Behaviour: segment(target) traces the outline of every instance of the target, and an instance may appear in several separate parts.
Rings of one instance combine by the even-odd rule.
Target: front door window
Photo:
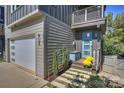
[[[92,56],[92,32],[83,32],[82,35],[82,57],[86,57],[90,55]]]

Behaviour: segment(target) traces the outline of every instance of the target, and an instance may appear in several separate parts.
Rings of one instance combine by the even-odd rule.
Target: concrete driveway
[[[22,69],[21,69],[15,65],[11,63],[7,63],[3,62],[4,63],[0,63],[0,88],[28,88],[32,87],[33,88],[37,88],[42,87],[47,84],[47,81],[46,81],[41,78],[35,76],[30,73],[27,72]]]

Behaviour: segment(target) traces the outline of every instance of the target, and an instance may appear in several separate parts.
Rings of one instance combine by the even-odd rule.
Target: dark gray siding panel
[[[52,17],[47,17],[46,20],[46,30],[45,28],[47,35],[47,43],[46,47],[47,53],[46,57],[47,55],[46,61],[47,59],[47,63],[48,75],[52,74],[52,55],[54,50],[57,49],[64,47],[66,47],[70,50],[68,51],[72,50],[72,42],[73,38],[72,35],[71,28],[67,25]]]
[[[65,23],[69,25],[71,25],[72,13],[74,11],[74,7],[75,7],[77,6],[69,5],[23,5],[21,6],[16,10],[12,13],[11,12],[11,5],[7,5],[7,9],[6,7],[7,11],[6,13],[7,17],[7,25],[8,25],[19,19],[32,12],[36,10],[36,9],[40,9],[40,10],[45,12],[46,13],[47,13],[52,16]]]
[[[71,25],[71,21],[72,17],[71,19],[72,13],[74,11],[74,7],[75,7],[77,6],[69,5],[40,5],[39,8],[41,10],[56,18],[61,21],[69,25]]]
[[[6,24],[7,22],[7,26],[8,25],[14,22],[15,21],[16,21],[21,18],[34,11],[37,9],[38,9],[38,5],[23,5],[21,6],[17,9],[11,13],[11,5],[7,5],[6,8],[7,6],[6,10],[7,8],[6,12],[7,18],[6,22],[7,20]]]

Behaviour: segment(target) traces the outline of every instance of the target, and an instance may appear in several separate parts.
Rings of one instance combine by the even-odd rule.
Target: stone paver
[[[35,76],[28,72],[24,71],[24,70],[19,68],[15,65],[11,63],[7,63],[3,62],[5,63],[0,63],[0,88],[22,88],[37,87],[42,87],[48,82],[43,79]]]
[[[79,72],[74,72],[70,70],[69,70],[64,73],[67,73],[77,75],[78,73]],[[79,73],[79,75],[83,76],[85,78],[89,78],[90,76],[86,74]]]
[[[97,75],[103,76],[109,79],[110,80],[117,82],[121,84],[124,84],[124,78],[120,78],[119,76],[108,73],[101,71],[103,72],[101,72]]]
[[[87,80],[90,76],[88,76],[92,73],[91,72],[85,71],[71,67],[70,69],[69,69],[64,73],[58,77],[53,81],[52,80],[51,84],[59,88],[66,88],[68,84],[72,84],[72,80],[74,79],[76,75],[78,75],[79,72],[79,75],[84,76],[79,78],[79,79],[84,81],[85,83]],[[48,89],[48,86],[45,86],[45,89],[47,87]]]
[[[50,83],[58,87],[59,88],[65,88],[66,86],[65,85],[55,81],[53,81]]]
[[[70,68],[70,70],[76,70],[74,71],[78,72],[91,75],[93,73],[86,71],[82,70],[73,68]]]

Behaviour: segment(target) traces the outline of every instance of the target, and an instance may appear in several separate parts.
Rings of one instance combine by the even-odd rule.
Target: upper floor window
[[[11,5],[11,13],[13,13],[16,9],[20,7],[22,5]]]

